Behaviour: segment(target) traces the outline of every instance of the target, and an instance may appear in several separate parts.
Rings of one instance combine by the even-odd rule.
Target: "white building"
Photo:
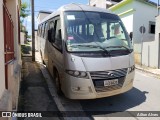
[[[20,33],[19,15],[20,3],[22,1],[18,0],[0,0],[0,39],[0,65],[0,111],[10,111],[15,110],[17,109],[17,105],[19,92],[19,82],[21,78],[21,60]],[[2,120],[7,120],[10,118],[5,118]]]
[[[160,15],[156,17],[156,28],[155,41],[156,47],[159,47],[157,48],[158,50],[158,56],[157,54],[158,60],[158,68],[160,68]],[[154,53],[153,52],[153,54],[154,54]]]
[[[89,0],[89,5],[91,6],[103,8],[107,9],[112,6],[116,4],[121,1],[123,0]]]
[[[128,33],[134,32],[133,33],[133,42],[134,46],[135,58],[136,63],[141,64],[141,61],[143,65],[151,67],[158,68],[158,50],[159,50],[157,42],[155,39],[155,18],[157,14],[157,7],[155,3],[146,1],[144,0],[124,0],[119,3],[109,8],[111,11],[119,15],[127,29]],[[142,27],[144,28],[142,32]],[[144,32],[144,34],[140,33],[143,32]],[[142,49],[142,53],[141,55],[141,51]]]
[[[53,12],[49,11],[41,11],[43,10],[39,11],[39,13],[37,17],[38,23],[39,23],[46,17]]]

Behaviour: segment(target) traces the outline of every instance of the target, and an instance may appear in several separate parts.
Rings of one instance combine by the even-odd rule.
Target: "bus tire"
[[[62,95],[61,87],[59,75],[57,70],[55,70],[55,72],[54,76],[55,80],[56,90],[58,95]]]

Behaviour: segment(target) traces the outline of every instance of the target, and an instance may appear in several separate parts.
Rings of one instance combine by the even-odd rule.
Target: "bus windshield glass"
[[[113,51],[119,50],[123,50],[128,51],[132,50],[131,42],[129,37],[125,29],[123,24],[118,16],[110,13],[96,12],[87,12],[83,11],[79,12],[77,11],[75,12],[65,12],[65,21],[66,33],[67,37],[66,42],[67,50],[70,52],[83,52],[88,51],[86,52],[93,51],[91,52],[98,51],[104,51],[104,50],[108,51],[115,50]]]

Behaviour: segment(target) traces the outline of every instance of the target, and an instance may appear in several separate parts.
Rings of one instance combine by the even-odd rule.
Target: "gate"
[[[5,5],[4,3],[3,8],[3,13],[4,29],[4,48],[5,54],[4,52],[5,60],[5,86],[7,90],[8,88],[8,64],[12,61],[14,60],[14,36],[13,32],[14,34],[14,29],[13,22],[11,18],[11,15],[10,15],[8,10],[6,6]]]

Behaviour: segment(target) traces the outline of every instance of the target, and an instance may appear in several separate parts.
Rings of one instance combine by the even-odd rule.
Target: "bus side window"
[[[55,37],[55,44],[61,51],[62,49],[62,43],[61,32],[61,28],[60,19],[59,19],[55,21],[56,25],[55,23],[56,28],[55,32],[56,30]]]
[[[41,27],[41,37],[43,37],[43,25],[45,24],[42,24]]]
[[[39,38],[41,34],[41,25],[39,25]]]
[[[39,34],[40,26],[38,24],[38,29],[37,36],[39,36]]]
[[[40,38],[42,34],[42,25],[40,25],[40,36],[39,34]]]
[[[48,36],[49,43],[50,42],[54,42],[55,31],[54,28],[54,21],[52,20],[49,25]]]
[[[41,37],[45,38],[45,33],[46,23],[44,23],[43,30],[43,36]]]
[[[47,34],[48,22],[46,22],[45,25],[44,34],[44,38],[47,38]]]

